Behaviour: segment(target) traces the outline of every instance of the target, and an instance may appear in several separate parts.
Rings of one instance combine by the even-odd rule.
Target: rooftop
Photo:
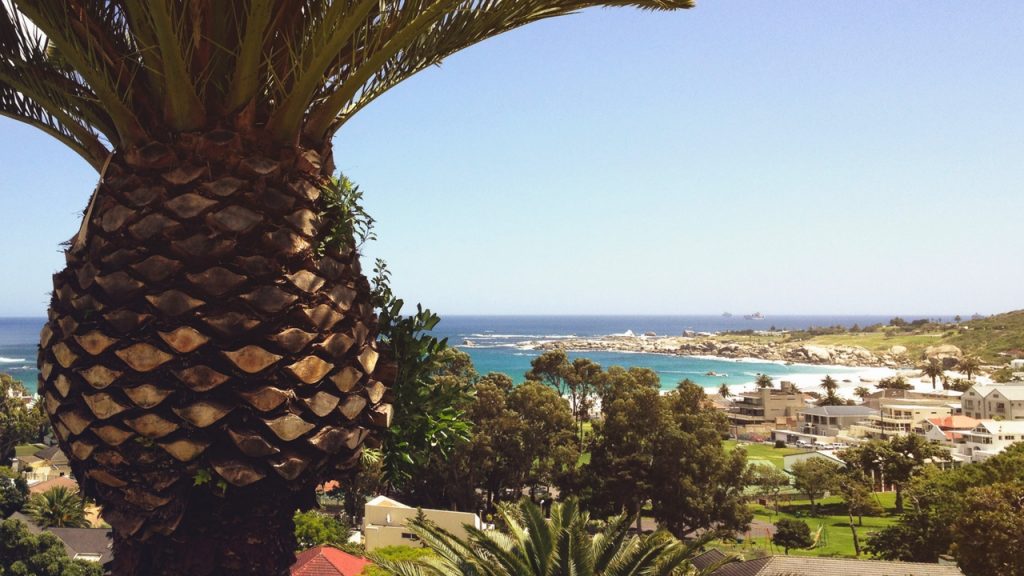
[[[1000,421],[994,420],[980,420],[975,428],[983,428],[992,434],[1024,434],[1024,420],[1011,421],[1007,420]]]
[[[290,572],[291,576],[359,576],[367,564],[373,564],[369,560],[349,554],[334,548],[322,546],[317,546],[298,554]]]
[[[1009,400],[1018,401],[1024,401],[1024,382],[1018,382],[1016,383],[975,385],[971,388],[979,395],[985,397],[997,390],[999,394]]]
[[[825,416],[860,416],[878,413],[878,410],[867,406],[845,406],[811,406],[800,410],[799,414],[805,414]]]
[[[965,416],[959,415],[953,415],[944,417],[932,418],[927,419],[928,422],[941,428],[958,429],[972,429],[978,425],[979,420]]]
[[[63,487],[73,491],[78,491],[79,489],[77,482],[69,477],[63,476],[53,479],[44,481],[31,485],[29,489],[31,494],[40,494],[57,487]]]

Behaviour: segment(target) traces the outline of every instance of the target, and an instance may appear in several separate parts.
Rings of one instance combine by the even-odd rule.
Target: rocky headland
[[[909,357],[904,346],[894,346],[882,354],[877,354],[861,346],[849,345],[813,345],[800,343],[735,341],[712,336],[680,337],[634,336],[607,336],[596,338],[575,338],[530,342],[527,347],[540,350],[561,349],[580,352],[597,351],[665,354],[687,356],[707,356],[737,359],[744,358],[805,364],[900,368],[914,365],[917,359]],[[960,350],[950,345],[948,350],[929,350],[933,356],[960,356]]]

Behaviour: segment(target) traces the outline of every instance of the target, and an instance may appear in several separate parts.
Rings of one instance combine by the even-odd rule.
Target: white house
[[[419,546],[418,540],[408,527],[409,522],[415,518],[421,511],[425,518],[437,526],[461,538],[467,538],[466,526],[471,526],[478,529],[482,528],[481,520],[477,514],[444,510],[414,508],[384,496],[378,496],[365,504],[363,533],[366,552],[387,546],[405,546],[414,547]]]
[[[959,448],[959,454],[964,461],[978,462],[989,458],[1001,452],[1015,442],[1024,441],[1024,420],[1008,421],[982,420],[975,428],[962,434],[963,443]]]
[[[1000,418],[1006,420],[1024,420],[1024,383],[1018,382],[1014,383],[983,385],[974,385],[965,393],[962,399],[963,414],[979,419],[985,419]]]

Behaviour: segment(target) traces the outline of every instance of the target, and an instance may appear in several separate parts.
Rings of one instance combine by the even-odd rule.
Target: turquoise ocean
[[[474,316],[450,315],[443,318],[433,333],[470,355],[479,373],[502,372],[521,382],[531,362],[540,352],[523,348],[526,341],[555,340],[571,337],[592,337],[631,332],[638,334],[653,332],[660,336],[679,335],[685,330],[700,332],[717,332],[748,329],[765,330],[773,326],[778,329],[802,329],[812,326],[863,326],[887,322],[895,315],[859,316],[775,316],[769,315],[763,320],[747,319],[741,316],[701,315],[669,316]],[[652,369],[660,375],[663,389],[671,389],[678,381],[688,378],[704,386],[717,386],[722,383],[739,384],[751,382],[759,372],[778,377],[790,374],[823,372],[820,366],[786,365],[768,362],[751,362],[663,355],[602,352],[570,353],[571,357],[588,357],[605,367],[616,365],[627,367],[638,366]],[[44,318],[0,318],[0,370],[26,383],[29,390],[34,392],[38,375],[35,364],[38,338]],[[835,368],[828,371],[838,375],[853,369]],[[913,320],[919,317],[910,315],[902,318]],[[717,376],[705,376],[712,371]]]

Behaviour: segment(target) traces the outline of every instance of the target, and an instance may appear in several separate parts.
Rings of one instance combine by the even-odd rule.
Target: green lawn
[[[31,455],[47,447],[42,444],[26,444],[16,446],[15,451],[15,457],[22,457]]]
[[[791,454],[805,452],[805,449],[795,448],[777,448],[769,444],[740,442],[740,446],[746,451],[749,460],[754,461],[766,461],[771,463],[781,470],[783,467],[783,456]],[[737,441],[733,440],[727,440],[722,442],[726,451],[733,451],[737,446]]]
[[[819,514],[812,517],[810,503],[806,500],[797,500],[782,505],[779,513],[756,504],[753,509],[756,520],[773,524],[781,518],[797,519],[807,522],[814,536],[821,529],[817,545],[811,549],[799,550],[790,550],[790,555],[803,556],[831,556],[854,557],[855,552],[847,515],[839,497],[829,497],[819,502]],[[739,543],[718,542],[716,546],[726,551],[748,556],[759,550],[765,553],[781,554],[783,550],[772,546],[762,527],[744,535],[744,541]],[[875,496],[884,510],[883,515],[875,517],[864,517],[862,526],[855,527],[862,546],[870,533],[877,531],[894,523],[898,518],[894,513],[894,493],[880,493]]]

